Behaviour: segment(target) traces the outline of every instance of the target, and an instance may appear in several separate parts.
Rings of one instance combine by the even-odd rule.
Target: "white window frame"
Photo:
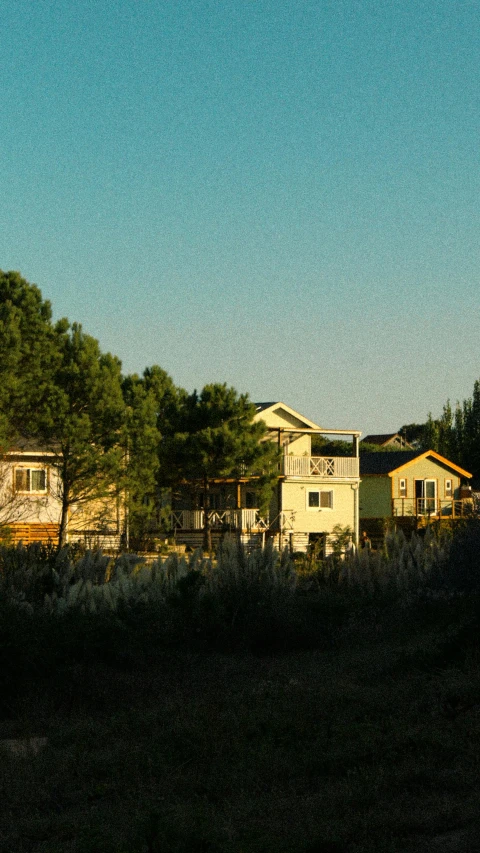
[[[48,472],[46,467],[38,465],[36,466],[16,466],[14,470],[14,488],[16,493],[21,494],[45,495],[48,491]],[[44,476],[44,488],[40,489],[35,489],[31,487],[32,479],[32,472],[42,472]],[[25,471],[26,483],[26,488],[19,488],[17,484],[17,473]]]
[[[399,497],[402,498],[407,498],[407,479],[405,478],[400,478],[399,481]]]
[[[311,489],[307,489],[306,496],[306,509],[311,512],[313,511],[332,510],[334,506],[334,493],[332,489],[309,488]],[[318,506],[310,506],[310,494],[318,494]],[[329,495],[329,506],[322,505],[322,495]]]
[[[445,497],[453,497],[453,480],[450,478],[446,479],[445,479],[444,483],[445,493]]]

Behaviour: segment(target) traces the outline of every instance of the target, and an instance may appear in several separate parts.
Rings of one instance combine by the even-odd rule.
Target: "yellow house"
[[[282,402],[257,403],[255,419],[264,421],[268,429],[268,439],[277,443],[282,452],[278,480],[268,513],[260,514],[256,501],[254,478],[223,479],[210,483],[210,521],[214,539],[218,541],[225,532],[237,533],[245,544],[257,545],[264,543],[267,537],[272,537],[279,548],[287,546],[293,551],[305,551],[310,544],[318,542],[326,554],[330,549],[333,530],[338,525],[351,528],[354,541],[358,541],[359,523],[359,431],[323,428]],[[202,543],[203,509],[190,507],[185,491],[178,496],[173,508],[172,521],[177,541],[196,547]],[[351,456],[312,456],[312,436],[322,436],[339,439],[344,438],[351,441]]]
[[[35,442],[21,439],[3,458],[0,464],[0,531],[8,531],[9,540],[15,543],[22,541],[25,545],[34,542],[57,543],[61,514],[61,483],[58,466],[58,456],[53,452],[40,449]],[[126,517],[124,502],[113,496],[71,506],[68,519],[67,542],[81,542],[87,546],[117,550],[125,537]]]
[[[364,521],[369,519],[414,517],[421,520],[431,518],[462,516],[472,508],[470,488],[464,484],[473,476],[454,463],[432,450],[424,451],[398,451],[360,454],[361,483],[360,488],[360,518]]]

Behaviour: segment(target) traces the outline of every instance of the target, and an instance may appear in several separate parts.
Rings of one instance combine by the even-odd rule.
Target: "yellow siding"
[[[284,482],[282,488],[282,510],[286,518],[292,525],[294,531],[309,533],[318,532],[331,532],[336,525],[349,526],[354,530],[354,490],[350,483],[326,482],[319,483],[306,480],[302,482]],[[318,490],[333,491],[333,508],[307,509],[307,500],[308,490]]]
[[[118,534],[123,530],[125,518],[125,512],[124,501],[113,495],[106,497],[90,501],[85,504],[75,505],[71,507],[68,526],[69,534],[81,532],[88,530],[96,531],[100,530]]]
[[[404,478],[407,482],[407,497],[411,498],[415,497],[415,480],[433,479],[437,481],[437,497],[442,500],[445,496],[445,480],[448,479],[452,480],[452,486],[454,490],[458,489],[460,482],[460,477],[450,469],[443,465],[437,461],[430,458],[425,458],[408,466],[398,473],[394,473],[391,478],[392,484],[392,495],[395,499],[400,496],[399,487],[399,480]]]
[[[299,437],[294,440],[290,440],[289,444],[284,448],[287,454],[291,454],[296,456],[300,456],[304,455],[309,456],[311,455],[311,436],[307,434]]]
[[[280,403],[275,409],[270,409],[260,412],[255,415],[254,420],[263,420],[269,428],[288,427],[292,427],[304,429],[305,427],[310,428],[310,422],[303,421],[300,416],[296,416],[288,412]]]

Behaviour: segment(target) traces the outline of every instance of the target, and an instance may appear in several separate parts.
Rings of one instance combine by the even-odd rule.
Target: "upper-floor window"
[[[47,472],[45,468],[22,468],[15,468],[15,489],[17,492],[34,493],[46,493],[47,489]]]
[[[399,494],[401,498],[406,498],[407,496],[407,481],[404,477],[399,480]]]
[[[453,493],[453,484],[451,479],[446,479],[445,482],[445,496],[447,497],[451,497]]]

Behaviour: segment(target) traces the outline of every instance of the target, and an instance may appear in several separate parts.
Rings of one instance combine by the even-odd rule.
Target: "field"
[[[478,595],[442,595],[406,606],[400,600],[366,607],[310,648],[220,650],[191,642],[156,645],[151,630],[147,646],[134,633],[118,629],[102,645],[103,654],[59,654],[52,667],[49,647],[42,665],[43,629],[23,616],[14,617],[33,633],[24,637],[23,649],[36,645],[30,670],[17,649],[11,651],[20,675],[0,697],[1,784],[0,849],[13,853],[239,853],[418,853],[470,853],[480,848],[479,802],[480,798],[480,679],[478,633]],[[27,743],[29,738],[47,738],[43,746],[13,755],[11,741]],[[9,635],[4,628],[2,636],[4,652]]]

